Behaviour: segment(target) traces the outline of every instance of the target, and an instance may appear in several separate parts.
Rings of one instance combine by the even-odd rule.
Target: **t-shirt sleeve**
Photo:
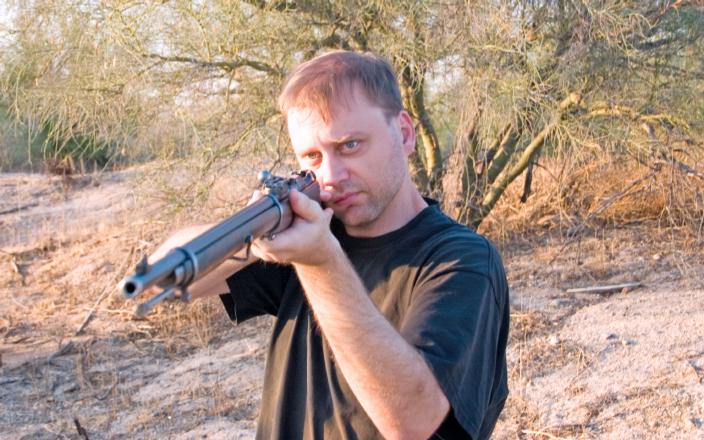
[[[226,281],[230,291],[219,296],[230,319],[238,324],[256,316],[267,314],[277,315],[283,293],[291,273],[291,267],[257,261],[228,277]]]
[[[474,247],[463,256],[452,250],[434,257],[428,267],[421,275],[412,295],[407,314],[402,321],[399,329],[404,338],[417,348],[426,361],[450,403],[455,418],[473,439],[480,438],[487,415],[491,418],[493,393],[505,370],[505,365],[502,360],[505,348],[504,334],[505,302],[495,291],[491,274],[490,265],[492,247],[478,253]],[[483,260],[482,264],[476,264],[479,257]]]

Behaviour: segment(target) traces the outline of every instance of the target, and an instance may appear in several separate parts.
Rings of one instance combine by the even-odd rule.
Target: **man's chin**
[[[347,226],[355,226],[356,220],[354,214],[350,208],[343,209],[333,209],[333,213],[336,218],[342,223]]]
[[[371,215],[359,206],[353,206],[338,212],[334,212],[335,217],[343,224],[347,227],[359,228],[363,228],[373,223],[374,219]]]

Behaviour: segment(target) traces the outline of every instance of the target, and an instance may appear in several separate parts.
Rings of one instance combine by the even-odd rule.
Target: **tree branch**
[[[218,69],[230,72],[238,69],[242,67],[247,67],[279,77],[283,77],[284,73],[279,69],[262,62],[241,57],[236,57],[236,59],[229,61],[207,61],[191,57],[179,56],[165,56],[152,53],[142,55],[146,58],[158,59],[164,62],[185,63],[196,65],[200,67],[211,69]]]
[[[602,117],[625,117],[634,121],[639,121],[645,123],[650,123],[657,122],[667,124],[673,127],[679,127],[688,130],[690,125],[680,118],[666,113],[654,114],[644,114],[628,106],[615,105],[611,106],[603,105],[598,105],[593,107],[583,116],[588,119]]]
[[[472,113],[462,112],[458,128],[456,145],[446,160],[445,169],[442,179],[443,204],[444,210],[458,221],[464,221],[467,211],[472,205],[478,191],[475,159],[476,153],[479,148],[478,128],[480,119],[483,112],[483,101],[476,108]]]
[[[490,187],[485,196],[479,209],[473,212],[470,222],[476,228],[491,210],[504,192],[510,183],[518,177],[529,165],[557,126],[567,110],[579,104],[581,97],[578,93],[572,93],[561,102],[552,121],[537,134],[526,147],[515,165],[508,172],[504,171]]]
[[[520,138],[522,129],[515,129],[512,124],[509,124],[503,133],[498,148],[495,153],[494,157],[489,159],[490,166],[486,174],[487,181],[491,186],[498,176],[504,169],[513,155],[516,146]]]
[[[401,74],[401,85],[410,111],[419,123],[419,134],[423,144],[426,171],[430,187],[435,188],[442,171],[442,162],[439,141],[424,101],[424,72],[414,65],[410,63],[406,62],[403,66]]]

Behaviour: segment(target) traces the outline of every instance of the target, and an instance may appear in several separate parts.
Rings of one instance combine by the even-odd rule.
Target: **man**
[[[291,227],[271,240],[258,240],[252,251],[260,260],[249,265],[227,262],[191,286],[193,296],[230,291],[221,297],[230,317],[238,323],[265,312],[276,316],[267,363],[257,438],[474,438],[488,438],[508,394],[505,352],[508,330],[508,290],[500,257],[487,240],[443,215],[434,202],[424,199],[411,181],[406,159],[414,151],[415,133],[412,120],[402,107],[398,85],[389,64],[374,55],[335,51],[302,64],[289,76],[278,102],[287,122],[293,149],[302,169],[314,170],[321,188],[321,205],[294,191],[289,198],[296,217]],[[196,228],[176,234],[158,254],[203,230]]]

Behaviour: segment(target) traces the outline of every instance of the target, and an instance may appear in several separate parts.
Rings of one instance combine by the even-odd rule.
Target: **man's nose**
[[[340,159],[333,156],[328,156],[323,158],[323,162],[316,172],[317,177],[321,183],[322,187],[325,189],[335,189],[344,181],[349,178],[347,167],[343,160]]]

